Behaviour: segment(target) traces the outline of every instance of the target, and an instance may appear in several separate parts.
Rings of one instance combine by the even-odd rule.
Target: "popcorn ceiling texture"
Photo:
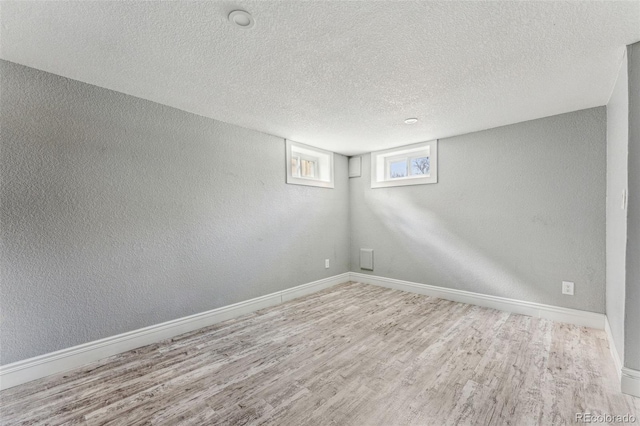
[[[285,140],[0,60],[1,167],[0,216],[1,221],[0,294],[1,308],[0,363],[4,364],[230,304],[348,271],[349,256],[347,158],[335,156],[335,190],[285,184]],[[331,259],[331,269],[324,269],[324,258]]]
[[[351,266],[354,271],[403,280],[509,298],[602,313],[605,307],[605,210],[606,114],[604,106],[440,140],[438,144],[438,184],[374,189],[370,187],[370,154],[362,158],[362,178],[350,179]],[[374,272],[359,270],[358,250],[362,247],[375,249]],[[561,295],[562,280],[575,281],[575,296]]]
[[[410,1],[342,2],[330,1],[148,2],[1,2],[1,58],[163,104],[345,154],[354,154],[475,131],[606,104],[614,84],[624,46],[640,40],[640,2],[488,2]],[[226,20],[229,11],[239,8],[249,10],[257,21],[253,30],[236,29]],[[421,120],[413,126],[403,125],[403,119],[416,116]]]

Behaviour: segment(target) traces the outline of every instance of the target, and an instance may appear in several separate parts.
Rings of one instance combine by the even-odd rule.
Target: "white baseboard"
[[[614,342],[609,322],[607,317],[605,317],[605,329],[607,336],[611,353],[620,382],[620,388],[621,392],[640,398],[640,371],[629,368],[623,366],[624,360],[620,357]]]
[[[620,357],[614,342],[609,322],[607,317],[605,317],[605,329],[607,336],[611,353],[620,382],[620,388],[621,392],[637,397],[640,397],[640,371],[625,367],[623,365],[624,360]]]
[[[354,281],[466,303],[487,307],[510,312],[600,329],[606,329],[606,315],[589,312],[499,297],[382,277],[350,272],[327,278],[231,305],[136,330],[20,361],[0,367],[0,390],[5,389],[50,375],[70,370],[104,358],[192,331],[313,293],[347,281]],[[640,382],[640,373],[632,369],[620,368],[616,365],[622,376],[623,389],[627,388],[626,393],[637,395]],[[614,362],[621,362],[616,352]],[[610,347],[615,351],[615,346],[610,343]]]
[[[466,291],[451,289],[389,278],[370,275],[354,272],[350,272],[350,280],[363,283],[415,293],[436,297],[453,301],[471,304],[519,314],[525,315],[604,330],[605,326],[605,315],[596,313],[548,305],[488,295]]]
[[[605,329],[607,336],[609,346],[611,355],[613,359],[615,366],[619,381],[621,378],[621,372],[623,364],[623,361],[618,352],[616,347],[608,319],[608,318],[605,314]]]
[[[621,373],[621,392],[640,398],[640,371],[625,367],[623,367]]]
[[[104,358],[173,337],[262,309],[272,306],[349,281],[349,272],[337,275],[292,288],[212,310],[102,339],[5,365],[0,367],[0,390],[10,388],[37,379],[76,368]]]

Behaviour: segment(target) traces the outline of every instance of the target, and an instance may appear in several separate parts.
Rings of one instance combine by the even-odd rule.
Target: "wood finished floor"
[[[443,425],[447,424],[550,425],[573,423],[575,412],[620,414],[640,412],[640,400],[620,394],[605,332],[357,283],[348,283],[290,302],[100,361],[76,370],[42,379],[0,392],[0,420],[2,424],[65,424],[94,425],[185,424],[371,425]]]

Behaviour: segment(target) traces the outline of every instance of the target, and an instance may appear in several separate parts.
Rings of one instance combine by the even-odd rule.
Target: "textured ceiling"
[[[217,2],[1,2],[1,58],[213,118],[347,154],[358,153],[454,135],[605,104],[611,92],[625,45],[640,40],[640,2],[287,2],[283,1]],[[255,18],[255,27],[247,31],[231,26],[225,16],[234,9],[247,9]],[[421,119],[414,125],[402,124],[407,116]]]

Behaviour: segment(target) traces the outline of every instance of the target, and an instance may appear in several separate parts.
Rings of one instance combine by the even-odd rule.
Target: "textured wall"
[[[284,140],[0,60],[1,84],[1,236],[2,240],[0,360],[3,364],[256,297],[349,270],[347,158],[335,156],[335,190],[285,184]],[[331,269],[324,269],[324,258],[331,258]]]
[[[622,61],[615,86],[607,106],[607,183],[606,228],[606,310],[616,348],[621,357],[624,353],[624,321],[625,299],[625,274],[627,231],[627,210],[622,208],[622,192],[627,189],[628,124],[629,120],[627,59],[626,54]]]
[[[375,275],[596,312],[604,313],[605,275],[605,212],[606,120],[604,106],[445,139],[439,142],[439,183],[430,185],[370,189],[370,155],[363,156],[362,178],[350,178],[351,254],[352,270],[359,271],[358,251],[361,247],[375,249]],[[561,280],[575,281],[575,296],[561,296]]]
[[[1,307],[0,360],[3,364],[236,302],[350,270],[349,258],[358,272],[358,248],[367,246],[376,250],[374,274],[454,288],[599,312],[604,312],[605,108],[597,108],[440,140],[440,183],[433,185],[370,190],[368,155],[363,159],[363,177],[346,180],[347,158],[336,156],[336,189],[285,185],[284,140],[0,60],[1,82],[1,224],[0,293]],[[560,296],[560,280],[575,280],[576,296]],[[325,271],[323,258],[331,258],[333,267]],[[253,175],[242,174],[245,164],[250,164]]]
[[[626,257],[627,261],[625,317],[625,366],[633,369],[640,370],[640,43],[635,43],[627,48],[628,62],[629,106],[629,150],[628,159],[629,187],[627,245]]]

